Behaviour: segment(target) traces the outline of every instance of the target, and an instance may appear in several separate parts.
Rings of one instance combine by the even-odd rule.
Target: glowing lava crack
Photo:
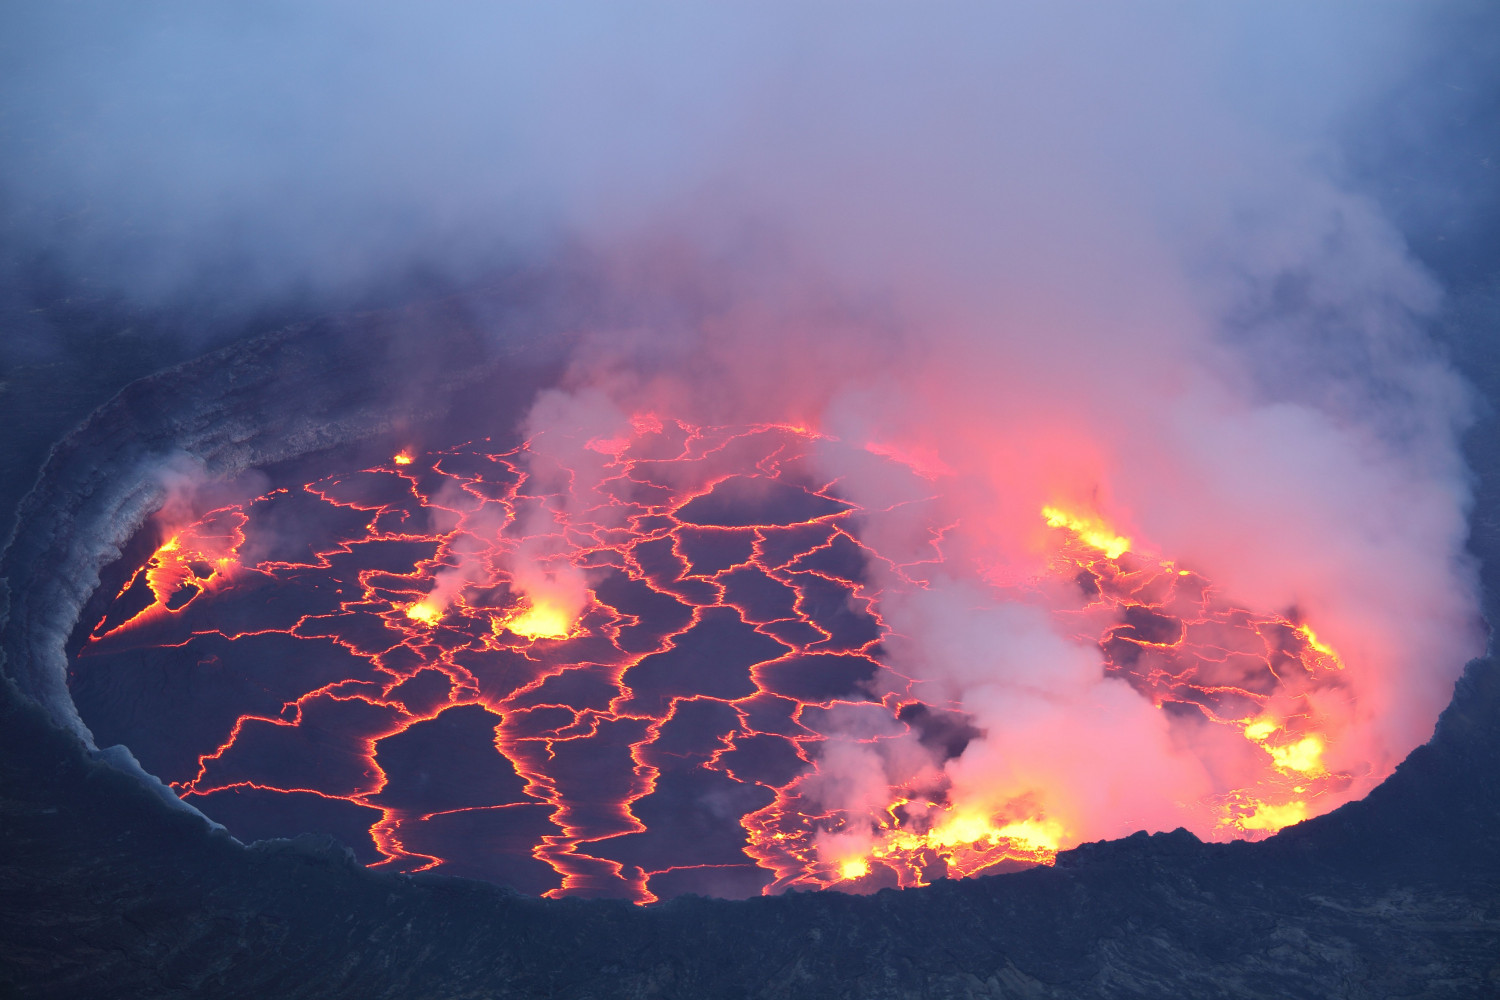
[[[796,427],[700,428],[641,416],[628,436],[576,448],[589,462],[570,469],[532,445],[497,453],[484,442],[423,455],[405,450],[387,465],[283,489],[176,527],[115,598],[74,663],[73,690],[92,725],[109,725],[109,707],[91,694],[108,674],[168,678],[142,687],[137,713],[113,725],[148,767],[243,838],[324,828],[356,844],[369,863],[409,871],[431,868],[510,883],[530,893],[622,896],[639,902],[689,891],[733,895],[838,885],[865,889],[1051,862],[1058,848],[1087,839],[1035,791],[980,814],[952,802],[941,778],[890,786],[874,817],[826,806],[813,791],[837,738],[858,745],[914,736],[940,762],[957,759],[979,734],[957,704],[923,702],[921,678],[897,673],[886,654],[881,587],[921,588],[943,557],[936,529],[929,564],[897,565],[861,542],[861,527],[881,511],[862,509],[813,474],[809,454],[830,440]],[[1226,605],[1196,573],[1141,553],[1090,512],[1049,507],[1037,515],[1049,532],[1051,580],[1069,582],[1076,600],[1048,612],[1113,674],[1163,711],[1184,712],[1233,736],[1255,759],[1255,782],[1226,789],[1208,804],[1223,834],[1258,836],[1316,812],[1354,777],[1323,765],[1329,733],[1317,696],[1342,684],[1343,663],[1303,622]]]

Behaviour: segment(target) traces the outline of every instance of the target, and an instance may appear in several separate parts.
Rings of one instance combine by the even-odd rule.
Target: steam
[[[702,10],[424,7],[420,13],[268,5],[254,15],[199,10],[149,14],[57,5],[28,12],[6,61],[8,106],[52,139],[12,154],[2,176],[9,215],[34,243],[144,299],[172,299],[198,287],[255,301],[310,289],[329,296],[425,268],[458,280],[583,249],[596,299],[563,387],[540,396],[527,425],[533,475],[573,467],[582,483],[603,479],[609,440],[645,411],[715,423],[782,421],[813,426],[850,446],[821,453],[822,473],[872,516],[867,540],[892,562],[868,568],[892,633],[890,663],[962,710],[983,734],[951,761],[898,734],[866,744],[861,721],[832,714],[811,797],[862,814],[894,783],[944,784],[953,803],[992,814],[1031,795],[1082,837],[1182,825],[1213,835],[1199,802],[1232,783],[1235,759],[1104,674],[1098,651],[1069,637],[1038,598],[1017,599],[1007,585],[1037,575],[1049,503],[1089,513],[1212,581],[1230,601],[1299,614],[1352,665],[1329,766],[1365,767],[1348,796],[1362,794],[1427,734],[1465,661],[1481,649],[1474,570],[1463,553],[1469,493],[1456,437],[1470,416],[1469,392],[1423,333],[1441,297],[1380,208],[1348,182],[1334,137],[1408,70],[1416,51],[1401,40],[1424,28],[1408,6],[1330,10],[943,8]],[[540,507],[523,511],[507,570],[523,593],[582,610],[586,585]],[[913,482],[898,485],[869,452],[908,457]],[[79,226],[58,230],[55,220],[88,205]],[[124,37],[103,54],[77,41]],[[446,578],[455,593],[470,581],[462,565]]]
[[[607,530],[624,526],[598,489],[608,478],[607,466],[631,430],[628,419],[604,394],[591,390],[568,393],[541,391],[522,430],[527,448],[516,460],[526,481],[511,509],[497,509],[458,487],[444,488],[433,500],[439,530],[461,529],[444,557],[444,567],[435,573],[435,585],[419,604],[425,611],[441,613],[461,598],[481,600],[497,574],[507,580],[516,615],[528,610],[545,615],[545,624],[565,629],[578,621],[590,602],[588,575],[572,561],[579,539],[568,534],[568,526],[591,522]]]
[[[832,723],[807,792],[824,806],[875,818],[896,788],[937,767],[953,806],[994,815],[1023,800],[1087,838],[1182,826],[1220,837],[1207,803],[1235,786],[1255,750],[1233,732],[1217,743],[1195,721],[1166,715],[1103,671],[1099,652],[1068,637],[1056,620],[1001,588],[1039,573],[1044,505],[1088,512],[1211,580],[1227,600],[1306,619],[1351,665],[1346,698],[1318,704],[1331,722],[1327,766],[1357,775],[1345,792],[1314,804],[1319,812],[1366,791],[1427,735],[1464,662],[1481,650],[1474,573],[1464,554],[1468,493],[1456,438],[1470,412],[1467,390],[1423,335],[1439,294],[1374,203],[1338,184],[1317,135],[1342,109],[1332,100],[1317,120],[1269,122],[1217,94],[1225,83],[1208,56],[1228,38],[1212,23],[1096,24],[1077,32],[1045,19],[1011,27],[1037,47],[1001,48],[998,73],[944,36],[945,66],[918,60],[922,79],[874,72],[908,47],[883,36],[818,52],[827,78],[798,91],[798,109],[750,144],[737,193],[777,234],[728,260],[632,242],[681,286],[715,293],[687,338],[610,330],[579,353],[570,384],[639,408],[716,421],[805,421],[857,447],[826,452],[824,472],[866,510],[888,507],[889,471],[848,459],[870,445],[936,459],[935,501],[873,517],[866,540],[898,563],[920,560],[934,524],[947,524],[941,567],[914,590],[872,565],[894,668],[937,689],[985,734],[949,763],[898,737],[874,741]],[[621,266],[622,296],[662,280],[649,266]],[[1129,100],[1112,99],[1115,79],[1130,80]]]
[[[606,499],[597,493],[599,483],[605,481],[611,443],[630,431],[627,418],[603,395],[592,391],[567,397],[554,391],[544,391],[533,407],[526,426],[528,484],[525,493],[527,498],[556,490],[563,497],[561,510],[538,505],[521,508],[507,533],[519,538],[498,567],[508,573],[513,587],[536,609],[546,609],[558,622],[576,623],[589,603],[588,578],[571,560],[577,541],[567,536],[562,526],[585,521],[584,512],[601,512],[607,509]],[[599,524],[608,530],[623,527],[619,520]]]

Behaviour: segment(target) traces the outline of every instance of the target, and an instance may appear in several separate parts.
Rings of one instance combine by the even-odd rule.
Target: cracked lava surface
[[[646,415],[623,437],[555,449],[472,444],[428,452],[405,451],[379,466],[275,490],[183,525],[156,525],[163,541],[114,598],[73,661],[70,682],[82,715],[104,742],[122,742],[182,796],[244,840],[311,830],[334,833],[371,866],[482,877],[534,894],[612,896],[643,902],[688,892],[729,896],[829,887],[860,891],[1049,863],[1059,849],[1090,838],[1031,794],[985,815],[953,807],[941,775],[896,776],[871,814],[829,806],[818,785],[829,742],[915,741],[939,763],[959,757],[979,732],[962,705],[934,696],[918,670],[891,664],[881,598],[890,587],[922,590],[944,562],[943,525],[928,525],[924,559],[898,564],[862,541],[887,510],[860,507],[815,474],[814,451],[846,444],[791,426],[697,427]],[[1222,789],[1209,804],[1220,836],[1258,837],[1317,812],[1355,776],[1325,768],[1317,693],[1339,690],[1345,664],[1295,614],[1258,613],[1231,605],[1190,569],[1139,551],[1089,512],[1047,507],[1036,516],[1050,542],[1046,580],[1005,584],[1016,591],[1069,594],[1048,609],[1063,629],[1152,705],[1212,725],[1256,755],[1256,781]],[[873,445],[865,448],[897,476],[937,489]]]

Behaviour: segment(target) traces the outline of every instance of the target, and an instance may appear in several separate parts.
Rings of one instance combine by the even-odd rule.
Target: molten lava
[[[1042,514],[1048,526],[1068,530],[1083,544],[1098,550],[1111,560],[1117,559],[1132,548],[1130,539],[1116,534],[1098,518],[1077,516],[1054,506],[1044,506]]]
[[[509,618],[495,620],[495,627],[505,629],[517,635],[530,639],[546,638],[561,639],[569,635],[574,624],[564,609],[540,602],[535,603]]]
[[[76,685],[96,671],[141,669],[141,650],[182,656],[197,685],[238,690],[258,707],[228,711],[204,701],[203,717],[183,731],[217,733],[188,755],[142,756],[146,765],[237,833],[286,803],[292,825],[364,829],[371,863],[406,871],[438,867],[551,895],[615,895],[641,902],[688,890],[745,894],[801,888],[905,886],[1043,863],[1090,836],[1032,788],[983,807],[954,801],[948,779],[931,774],[883,789],[874,815],[827,807],[814,791],[836,756],[919,734],[940,764],[964,754],[964,706],[924,701],[922,680],[892,670],[883,645],[890,635],[868,568],[880,564],[882,587],[926,587],[919,566],[896,564],[860,539],[883,512],[859,507],[817,475],[807,456],[832,440],[798,426],[700,427],[642,415],[624,437],[582,442],[592,471],[557,466],[557,449],[496,449],[485,443],[394,457],[389,464],[273,492],[178,528],[119,592],[75,663]],[[1355,775],[1324,763],[1337,729],[1321,708],[1346,676],[1339,656],[1294,615],[1236,608],[1193,571],[1149,554],[1093,512],[1046,506],[1038,516],[1051,530],[1043,591],[1073,594],[1050,611],[1054,622],[1154,707],[1190,716],[1216,739],[1237,741],[1254,776],[1201,803],[1219,836],[1259,836],[1331,807]],[[938,482],[942,466],[879,445],[859,446]]]
[[[442,617],[443,609],[432,603],[424,600],[409,605],[405,610],[405,614],[412,620],[430,625],[437,623]]]

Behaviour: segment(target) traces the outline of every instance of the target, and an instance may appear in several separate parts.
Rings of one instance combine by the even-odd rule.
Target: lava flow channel
[[[861,528],[883,512],[859,507],[814,475],[810,452],[837,443],[803,427],[699,427],[643,415],[624,438],[582,442],[572,468],[531,444],[503,451],[485,442],[422,454],[404,451],[388,464],[272,492],[183,526],[158,525],[166,540],[121,588],[73,663],[74,698],[97,735],[128,744],[147,767],[243,839],[319,830],[340,836],[369,865],[483,877],[542,895],[616,896],[643,902],[687,892],[735,896],[832,885],[859,891],[1050,863],[1059,849],[1090,837],[1029,791],[983,812],[952,802],[942,776],[890,784],[873,814],[831,807],[814,790],[838,737],[857,744],[914,738],[941,762],[959,757],[977,732],[960,705],[924,698],[922,680],[889,665],[879,587],[921,588],[942,557],[942,530],[934,527],[928,564],[897,565],[861,541]],[[1357,775],[1323,764],[1335,727],[1318,709],[1343,682],[1344,663],[1295,616],[1236,609],[1192,571],[1142,552],[1088,512],[1047,508],[1050,580],[1068,581],[1072,598],[1048,612],[1081,646],[1096,647],[1104,669],[1165,712],[1187,713],[1240,741],[1255,761],[1254,775],[1202,802],[1218,836],[1257,837],[1329,807]]]

